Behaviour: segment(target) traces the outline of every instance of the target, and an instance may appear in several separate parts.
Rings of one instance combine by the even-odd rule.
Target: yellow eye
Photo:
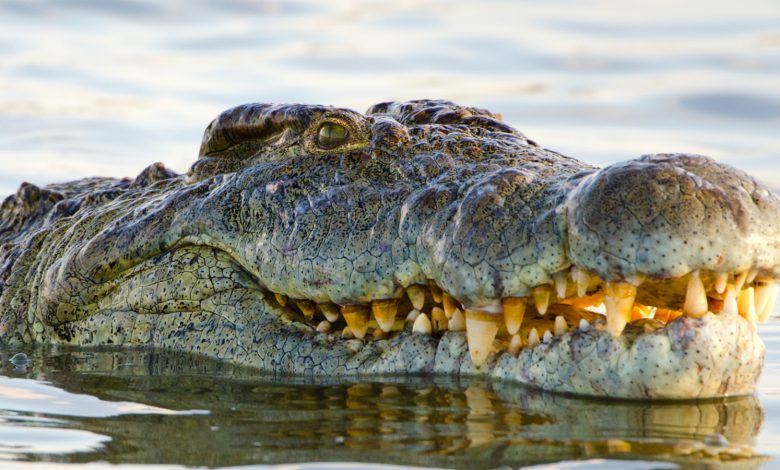
[[[347,129],[342,125],[332,122],[325,122],[320,127],[318,135],[318,145],[324,149],[332,149],[344,143],[347,139],[349,135]]]

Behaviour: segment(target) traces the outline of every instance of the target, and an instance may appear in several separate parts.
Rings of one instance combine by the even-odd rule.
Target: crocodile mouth
[[[774,309],[780,286],[769,274],[754,267],[733,273],[696,270],[678,278],[656,279],[640,276],[617,282],[608,282],[580,267],[575,266],[552,275],[553,282],[535,287],[524,297],[505,297],[488,308],[464,305],[441,289],[433,279],[427,285],[415,284],[398,290],[398,298],[373,300],[370,304],[342,305],[319,303],[306,299],[293,299],[275,292],[275,300],[288,316],[324,334],[337,335],[346,340],[357,339],[372,341],[390,339],[404,332],[440,337],[449,332],[464,332],[472,366],[484,366],[492,353],[519,356],[522,352],[555,342],[568,342],[575,331],[594,333],[633,341],[639,337],[665,332],[671,325],[691,319],[696,320],[711,316],[734,322],[742,322],[748,332],[755,333],[757,323],[766,321]],[[757,337],[752,334],[746,338],[719,338],[719,341],[749,341]],[[705,337],[704,346],[717,341]]]

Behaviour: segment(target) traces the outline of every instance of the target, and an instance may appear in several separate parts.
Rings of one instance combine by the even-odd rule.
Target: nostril
[[[395,147],[404,144],[410,140],[410,136],[407,127],[388,117],[377,117],[371,129],[371,138],[373,147]]]

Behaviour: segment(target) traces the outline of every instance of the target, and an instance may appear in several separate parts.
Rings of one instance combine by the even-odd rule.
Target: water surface
[[[775,188],[780,188],[780,5],[775,0],[709,1],[456,1],[203,1],[0,0],[0,194],[11,194],[23,180],[40,185],[92,175],[133,176],[154,160],[184,172],[195,158],[204,126],[219,112],[238,103],[257,101],[323,103],[362,109],[388,99],[444,98],[491,109],[541,144],[601,166],[659,150],[702,153],[740,167]],[[655,468],[707,459],[741,458],[734,465],[757,466],[765,459],[780,459],[780,323],[777,314],[761,330],[767,345],[767,362],[757,397],[700,403],[619,403],[556,397],[491,383],[420,380],[322,384],[268,377],[187,356],[113,351],[28,350],[33,362],[20,370],[6,360],[16,351],[5,351],[0,369],[0,466],[38,469],[46,461],[58,469],[101,468],[110,464],[223,466],[295,462],[316,469],[319,462],[357,462],[471,468],[582,461],[596,468],[625,468],[627,458],[635,468]]]

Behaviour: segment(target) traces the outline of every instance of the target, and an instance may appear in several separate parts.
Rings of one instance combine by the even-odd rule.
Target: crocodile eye
[[[318,133],[318,145],[324,149],[332,149],[344,143],[347,139],[349,135],[347,129],[343,126],[337,123],[331,122],[324,122],[321,126]]]

